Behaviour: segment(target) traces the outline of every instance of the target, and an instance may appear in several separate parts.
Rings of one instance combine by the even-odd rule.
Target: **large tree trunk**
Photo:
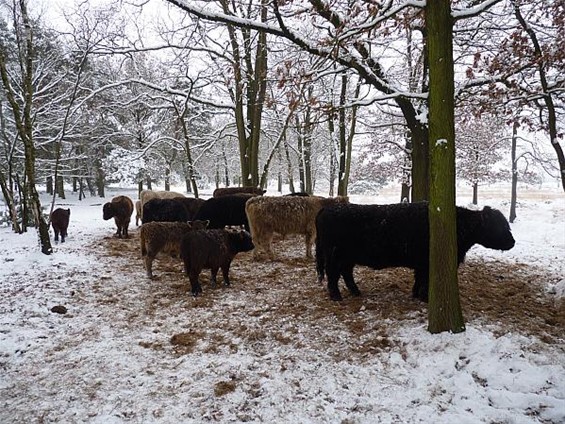
[[[430,71],[429,112],[430,168],[429,224],[430,238],[429,300],[429,322],[428,328],[431,333],[437,333],[445,331],[458,332],[464,331],[465,327],[460,305],[457,274],[457,243],[455,193],[455,140],[454,117],[454,79],[452,37],[453,24],[450,7],[450,0],[437,0],[426,3],[426,26],[428,38],[428,52]]]

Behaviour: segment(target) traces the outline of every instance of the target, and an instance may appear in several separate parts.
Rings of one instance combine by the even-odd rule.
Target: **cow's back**
[[[316,218],[317,242],[324,251],[332,250],[343,260],[377,269],[389,267],[404,266],[413,268],[426,254],[428,241],[427,208],[425,204],[360,205],[354,204],[339,204],[326,207],[321,210]]]

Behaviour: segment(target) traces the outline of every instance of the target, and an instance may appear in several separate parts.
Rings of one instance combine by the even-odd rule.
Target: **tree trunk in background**
[[[0,186],[9,215],[9,219],[11,223],[12,229],[15,233],[20,234],[23,232],[18,221],[17,210],[14,197],[13,188],[0,171]]]
[[[430,78],[429,105],[430,172],[429,215],[430,249],[428,328],[431,333],[450,331],[454,333],[464,331],[465,327],[460,305],[457,274],[457,247],[455,189],[455,140],[454,117],[454,79],[452,39],[453,33],[453,24],[450,7],[450,0],[436,0],[427,3],[425,8]]]
[[[165,172],[164,183],[164,187],[165,191],[170,191],[170,167],[168,163],[166,166]]]
[[[408,203],[411,199],[410,193],[411,185],[411,166],[412,160],[410,155],[406,155],[404,160],[402,172],[401,197],[400,201]],[[407,133],[405,148],[408,153],[412,150],[412,146],[411,139]]]
[[[509,222],[513,223],[517,216],[516,213],[517,191],[517,180],[518,182],[517,163],[516,153],[517,145],[517,132],[519,124],[517,118],[513,124],[513,128],[511,150],[511,165],[512,169],[511,188],[511,198],[509,218]]]
[[[79,193],[78,200],[81,201],[85,197],[84,188],[84,184],[82,176],[80,179],[79,177],[78,188]]]
[[[303,132],[301,129],[300,120],[297,114],[295,119],[297,134],[297,145],[299,158],[298,163],[299,179],[300,191],[305,193],[305,177],[303,155],[303,149],[304,151],[303,142]]]
[[[549,132],[549,136],[551,144],[557,156],[560,172],[560,176],[562,188],[565,192],[565,156],[562,148],[559,142],[559,135],[557,125],[557,114],[552,94],[553,89],[549,85],[547,80],[546,65],[544,54],[540,45],[535,31],[525,20],[520,9],[520,2],[513,2],[515,14],[521,26],[527,33],[534,47],[534,51],[542,92],[542,99],[547,109],[548,116],[547,119],[547,125]],[[540,102],[537,99],[536,103]]]
[[[96,179],[95,183],[97,191],[98,196],[104,198],[105,196],[105,175],[101,167],[101,165],[99,161],[97,161],[96,165]]]
[[[341,87],[339,99],[338,120],[338,144],[339,148],[338,153],[338,188],[337,195],[346,195],[347,189],[345,178],[346,172],[346,155],[347,145],[346,138],[347,140],[346,125],[346,116],[345,105],[347,98],[347,75],[345,71],[342,71],[341,80]]]
[[[291,159],[287,140],[285,137],[284,142],[285,153],[287,164],[287,168],[289,184],[289,190],[292,194],[293,193],[295,192],[292,163]]]
[[[54,192],[53,178],[52,176],[48,176],[46,179],[46,193],[52,195]]]
[[[14,25],[21,25],[22,38],[19,45],[20,61],[20,67],[22,79],[21,92],[16,93],[10,81],[6,64],[6,57],[4,51],[0,47],[0,73],[5,95],[11,107],[17,132],[24,146],[26,182],[26,195],[23,203],[29,205],[32,211],[42,253],[48,255],[52,253],[48,225],[43,216],[41,203],[36,187],[36,174],[35,169],[36,151],[33,138],[34,126],[32,107],[34,92],[33,81],[34,77],[33,60],[34,50],[32,24],[27,13],[26,3],[20,0],[19,7],[21,14],[21,23],[14,18]],[[23,111],[16,98],[21,97],[23,104]]]
[[[348,188],[351,165],[352,153],[352,148],[353,140],[356,133],[357,113],[359,106],[354,104],[351,109],[351,117],[350,124],[349,133],[346,140],[345,147],[345,166],[342,177],[340,180],[341,186],[338,186],[338,195],[347,196],[348,194]],[[361,84],[358,80],[354,96],[354,99],[358,99],[360,92]]]
[[[257,46],[252,83],[249,84],[248,95],[248,113],[247,120],[250,125],[251,131],[249,144],[251,153],[250,160],[250,178],[245,177],[244,182],[244,186],[259,187],[261,184],[259,170],[259,149],[261,136],[262,120],[262,114],[266,96],[268,63],[267,62],[268,55],[267,42],[267,36],[265,32],[259,32],[257,35]],[[267,22],[267,6],[268,0],[261,0],[261,23]],[[248,65],[248,70],[251,71],[252,67]]]
[[[267,84],[267,61],[268,53],[266,39],[266,33],[260,32],[255,35],[249,29],[241,28],[241,34],[244,41],[241,49],[234,25],[226,24],[229,37],[232,55],[233,87],[228,87],[235,106],[235,119],[239,144],[241,171],[241,178],[244,186],[259,186],[259,167],[258,162],[263,108],[264,104]],[[267,22],[267,0],[261,0],[261,22]],[[229,7],[231,3],[226,0],[222,0],[221,3],[224,13],[231,14]],[[252,58],[253,42],[256,38],[256,45],[255,59]],[[242,88],[247,87],[244,95]]]
[[[92,197],[96,195],[96,189],[94,184],[93,183],[91,178],[87,178],[86,181],[87,186],[89,191]]]
[[[62,176],[57,176],[56,183],[56,190],[57,194],[60,199],[65,199],[64,180]]]
[[[472,203],[473,205],[477,205],[478,203],[478,183],[476,182],[473,183],[473,188]]]
[[[329,185],[330,185],[329,192],[329,196],[332,197],[334,196],[334,189],[336,177],[337,166],[336,155],[337,147],[337,143],[335,137],[335,130],[333,110],[328,115],[329,141],[330,139],[330,162]]]

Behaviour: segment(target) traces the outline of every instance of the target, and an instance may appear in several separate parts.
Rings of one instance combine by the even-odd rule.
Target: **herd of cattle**
[[[215,190],[212,197],[206,200],[187,197],[176,192],[143,190],[135,205],[128,196],[117,196],[103,206],[103,220],[114,218],[117,229],[116,237],[128,237],[128,228],[134,209],[136,213],[136,226],[141,219],[140,237],[141,251],[148,278],[153,278],[152,263],[160,252],[183,258],[185,272],[190,280],[192,293],[196,296],[202,291],[198,278],[203,269],[211,269],[211,284],[215,286],[218,269],[222,270],[224,284],[229,285],[229,269],[232,261],[239,252],[253,251],[253,256],[256,260],[266,254],[270,260],[275,257],[272,247],[273,235],[301,234],[305,236],[306,257],[312,258],[312,246],[315,242],[317,276],[320,283],[327,277],[328,294],[332,300],[342,300],[337,281],[342,277],[350,294],[358,296],[360,292],[354,280],[353,271],[355,265],[362,265],[377,269],[392,267],[406,267],[414,270],[413,298],[428,301],[429,244],[428,207],[426,202],[383,205],[362,205],[349,203],[346,197],[327,198],[299,193],[283,196],[264,196],[264,190],[249,188],[224,188]],[[508,222],[501,212],[488,206],[479,211],[457,207],[457,230],[458,264],[462,264],[468,251],[475,243],[491,249],[510,250],[515,244]],[[59,231],[63,242],[67,229],[55,229],[55,210],[52,221],[56,236]]]

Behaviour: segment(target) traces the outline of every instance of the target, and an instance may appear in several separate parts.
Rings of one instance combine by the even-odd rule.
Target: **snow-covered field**
[[[147,281],[137,249],[137,229],[132,228],[132,240],[115,240],[113,221],[102,221],[102,204],[118,193],[136,198],[134,190],[112,189],[106,199],[88,198],[80,202],[71,193],[57,205],[72,208],[68,241],[54,246],[54,255],[41,255],[34,230],[20,236],[0,227],[0,423],[62,422],[122,423],[257,422],[292,423],[565,423],[565,195],[558,189],[519,191],[518,220],[511,226],[517,245],[508,253],[475,247],[469,252],[467,274],[507,266],[530,286],[534,297],[553,309],[542,324],[556,330],[548,337],[505,322],[504,312],[496,319],[466,305],[467,329],[465,333],[430,335],[426,330],[426,305],[410,299],[410,273],[394,274],[366,270],[358,283],[365,294],[359,300],[346,296],[342,303],[328,301],[324,288],[315,284],[314,264],[305,260],[302,239],[280,240],[284,257],[279,261],[254,263],[247,253],[235,258],[232,270],[232,287],[211,289],[205,282],[201,298],[189,297],[179,262],[154,261],[158,281]],[[508,189],[479,192],[480,205],[488,204],[508,214]],[[396,191],[373,197],[351,196],[351,202],[388,203],[397,201]],[[383,304],[371,290],[385,282],[397,288]],[[536,324],[529,302],[510,305]],[[67,308],[66,315],[50,311],[57,304]],[[466,206],[470,196],[464,192],[457,204]],[[504,306],[505,298],[493,300]]]

